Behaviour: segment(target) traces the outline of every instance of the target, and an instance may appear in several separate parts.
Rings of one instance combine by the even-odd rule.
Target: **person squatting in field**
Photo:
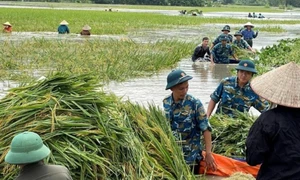
[[[11,33],[12,31],[12,25],[8,22],[4,22],[6,23],[3,23],[4,28],[3,29],[3,33]]]
[[[68,22],[64,20],[60,23],[60,24],[58,28],[58,33],[61,34],[67,34],[65,33],[69,34],[70,32],[70,31],[68,27]]]

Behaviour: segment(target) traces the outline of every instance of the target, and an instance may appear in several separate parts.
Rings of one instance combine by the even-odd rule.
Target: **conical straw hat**
[[[264,98],[276,104],[284,106],[291,107],[300,108],[300,68],[295,62],[291,62],[287,64],[275,69],[255,78],[255,79],[251,81],[251,87],[255,93]]]
[[[60,24],[61,25],[68,25],[69,23],[67,21],[63,20]]]
[[[4,23],[2,24],[8,26],[13,26],[8,22],[6,22]]]
[[[89,25],[85,25],[82,29],[83,30],[91,30],[91,27]]]
[[[244,24],[244,27],[248,26],[252,26],[250,27],[254,28],[254,25],[250,22],[246,22],[248,23]]]

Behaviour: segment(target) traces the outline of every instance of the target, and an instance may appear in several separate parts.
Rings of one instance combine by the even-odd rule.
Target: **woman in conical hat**
[[[60,24],[58,28],[58,33],[61,34],[67,34],[65,33],[69,34],[70,32],[70,31],[67,25],[68,25],[68,22],[65,20],[63,20]]]
[[[59,24],[62,25],[68,25],[69,23],[65,20],[64,20]]]
[[[88,25],[86,25],[81,29],[83,30],[79,33],[82,35],[91,35],[90,31],[91,29],[92,28]]]
[[[4,28],[3,31],[5,33],[11,33],[12,31],[12,25],[8,22],[4,22],[6,23],[3,23]]]
[[[245,29],[242,28],[241,31],[243,38],[252,48],[253,44],[253,39],[257,37],[258,35],[258,31],[255,32],[251,29],[255,27],[254,26],[251,22],[246,22],[248,23],[244,24],[244,27]]]
[[[257,179],[270,179],[274,180],[293,179],[299,179],[300,175],[300,111],[300,66],[292,62],[291,62],[255,78],[251,83],[251,87],[257,94],[270,101],[278,105],[277,107],[262,113],[252,126],[249,132],[246,143],[246,160],[249,165],[255,165],[262,164],[258,173]]]

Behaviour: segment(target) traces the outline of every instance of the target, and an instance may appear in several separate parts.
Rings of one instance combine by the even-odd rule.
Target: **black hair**
[[[202,40],[202,41],[206,40],[210,40],[209,39],[208,37],[204,37]]]

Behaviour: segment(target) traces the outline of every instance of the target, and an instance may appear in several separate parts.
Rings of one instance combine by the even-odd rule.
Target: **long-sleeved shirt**
[[[233,40],[233,36],[230,34],[225,34],[223,33],[219,35],[213,42],[214,46],[215,45],[219,43],[221,43],[221,37],[225,35],[226,37],[227,35],[228,39],[227,43],[231,43]]]
[[[294,108],[290,108],[282,106],[278,106],[278,107],[262,113],[252,126],[250,129],[246,142],[246,160],[249,165],[255,165],[262,164],[257,176],[257,180],[296,180],[300,179],[300,115],[300,109]]]
[[[199,44],[195,49],[193,54],[192,57],[192,61],[194,61],[199,58],[203,58],[206,53],[210,56],[210,51],[208,45],[207,47],[203,47],[202,44]]]
[[[60,25],[58,28],[58,33],[61,34],[70,33],[69,29],[67,25]]]
[[[249,45],[246,41],[242,39],[238,40],[237,39],[233,41],[233,45],[234,44],[238,47],[244,49],[248,49],[249,47]]]
[[[213,47],[211,51],[211,53],[213,57],[214,62],[217,63],[228,64],[230,62],[229,58],[230,54],[231,56],[234,55],[234,51],[232,47],[228,44],[222,45],[222,43],[219,43]]]
[[[12,31],[12,27],[10,26],[6,26],[5,28],[4,26],[3,32],[6,33],[11,33]]]
[[[172,93],[170,96],[166,97],[163,101],[163,105],[166,117],[169,120],[173,134],[177,140],[182,140],[186,142],[182,144],[182,148],[184,155],[185,160],[187,164],[192,164],[198,162],[202,159],[201,152],[202,149],[200,139],[201,133],[207,130],[211,131],[211,128],[208,122],[207,116],[203,106],[200,100],[195,98],[191,95],[187,94],[184,99],[177,103],[173,99]]]
[[[255,33],[252,29],[248,30],[249,29],[245,29],[241,31],[241,32],[243,36],[243,38],[244,40],[256,38],[258,34],[258,31]]]
[[[72,180],[72,178],[69,171],[66,167],[58,165],[46,165],[41,162],[36,162],[38,163],[34,163],[26,165],[22,168],[19,175],[16,179],[17,180],[42,180],[40,179],[47,180]]]
[[[217,108],[216,114],[217,113],[222,113],[232,117],[236,117],[233,110],[237,110],[241,112],[248,112],[251,106],[252,106],[261,112],[268,110],[269,106],[269,102],[259,97],[252,89],[249,82],[242,88],[238,86],[238,78],[236,77],[227,77],[222,80],[216,90],[210,96],[212,100],[216,103],[220,102]]]

